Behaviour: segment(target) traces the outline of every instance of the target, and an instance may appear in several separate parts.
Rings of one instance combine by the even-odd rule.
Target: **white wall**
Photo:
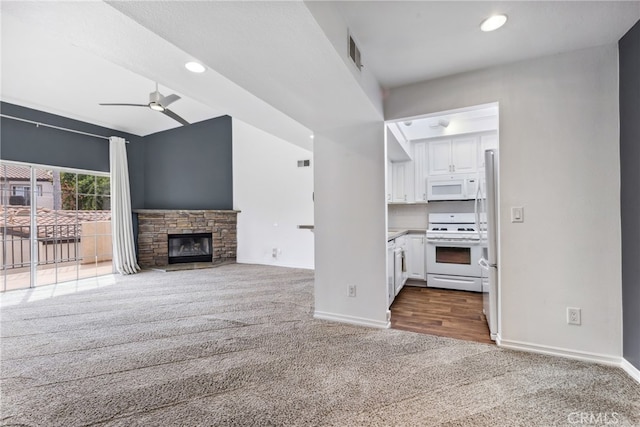
[[[239,209],[237,229],[238,241],[237,262],[314,269],[314,236],[311,231],[296,228],[300,224],[314,224],[313,205],[313,153],[274,136],[234,118],[232,124],[233,146],[233,189],[234,209]],[[311,167],[297,168],[297,160],[311,159]],[[276,259],[272,255],[273,248],[279,249]]]
[[[500,151],[501,171],[500,242],[501,248],[499,261],[501,289],[502,342],[507,345],[601,360],[614,363],[621,354],[621,256],[617,46],[607,45],[444,78],[392,90],[385,104],[386,119],[395,119],[496,101],[500,102]],[[566,324],[566,306],[582,308],[582,326]],[[520,225],[509,222],[511,206],[523,206],[525,222]]]
[[[382,91],[376,78],[368,67],[362,67],[359,71],[348,55],[347,43],[349,31],[347,24],[342,14],[333,2],[319,1],[305,1],[304,4],[309,10],[340,58],[344,63],[354,79],[361,89],[363,93],[367,96],[371,105],[375,109],[377,113],[382,114],[383,106],[383,100]],[[356,34],[350,34],[361,50],[361,43]],[[367,59],[366,52],[362,51],[362,62],[366,63]]]
[[[381,117],[380,121],[327,131],[316,131],[314,141],[316,210],[315,214],[316,226],[315,317],[320,318],[387,328],[386,310],[386,217],[384,124]],[[356,285],[356,297],[347,297],[348,284]]]

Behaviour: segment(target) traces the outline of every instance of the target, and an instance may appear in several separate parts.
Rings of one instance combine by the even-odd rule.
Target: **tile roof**
[[[6,176],[6,180],[26,180],[30,179],[30,169],[26,167],[14,165],[2,165],[2,167],[0,170],[0,179],[4,180]],[[48,174],[48,170],[36,168],[36,181],[52,181],[52,176]]]
[[[47,208],[37,208],[36,212],[38,228],[38,236],[42,238],[63,237],[78,237],[81,233],[81,227],[75,227],[76,224],[84,222],[103,221],[110,221],[111,217],[111,211],[99,210],[55,210]],[[20,234],[27,233],[30,225],[30,211],[29,207],[20,207],[0,206],[0,222],[7,227],[23,227]]]

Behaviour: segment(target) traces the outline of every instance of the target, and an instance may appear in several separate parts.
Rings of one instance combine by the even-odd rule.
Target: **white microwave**
[[[464,174],[446,175],[427,178],[427,198],[429,201],[448,200],[470,200],[475,199],[478,185],[475,174],[466,175]]]

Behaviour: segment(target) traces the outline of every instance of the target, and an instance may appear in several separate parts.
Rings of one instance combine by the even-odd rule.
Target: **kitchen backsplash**
[[[439,201],[437,202],[431,202],[427,204],[392,204],[388,205],[388,228],[393,229],[426,229],[428,226],[428,219],[427,215],[430,213],[474,213],[474,201]]]

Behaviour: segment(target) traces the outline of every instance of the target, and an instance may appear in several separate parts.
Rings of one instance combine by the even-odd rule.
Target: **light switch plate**
[[[524,222],[524,208],[522,207],[512,207],[511,210],[511,222],[514,223],[520,223]]]

